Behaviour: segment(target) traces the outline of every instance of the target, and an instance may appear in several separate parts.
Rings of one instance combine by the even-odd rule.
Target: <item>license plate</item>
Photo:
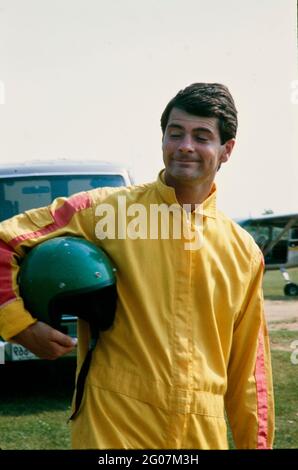
[[[11,347],[11,360],[14,361],[19,361],[26,360],[37,359],[37,356],[30,351],[24,347],[18,344],[12,344]]]

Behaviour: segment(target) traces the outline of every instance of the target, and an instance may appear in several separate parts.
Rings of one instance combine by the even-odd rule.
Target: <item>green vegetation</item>
[[[55,362],[37,361],[29,363],[16,363],[5,366],[0,366],[1,383],[0,396],[0,449],[70,449],[70,429],[67,420],[70,415],[70,406],[74,384],[75,358],[64,358]]]
[[[298,371],[298,366],[291,363],[290,357],[291,353],[286,351],[279,351],[273,350],[272,354],[273,358],[272,364],[273,366],[273,371],[275,395],[276,424],[275,441],[275,448],[298,448],[298,402],[297,387]],[[288,339],[288,344],[290,344],[295,337],[291,334]],[[298,339],[298,331],[296,331],[295,339]]]
[[[291,343],[295,340],[298,340],[298,331],[296,330],[289,331],[285,329],[282,329],[278,330],[270,331],[271,350],[276,350],[281,349],[287,351],[292,351],[291,347]],[[285,323],[287,322],[282,322]],[[298,393],[297,396],[298,398]]]

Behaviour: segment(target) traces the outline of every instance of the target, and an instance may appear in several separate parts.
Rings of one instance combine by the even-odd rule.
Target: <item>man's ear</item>
[[[225,142],[225,144],[223,144],[223,149],[222,154],[220,159],[220,163],[227,162],[229,159],[235,144],[235,139],[233,138]]]

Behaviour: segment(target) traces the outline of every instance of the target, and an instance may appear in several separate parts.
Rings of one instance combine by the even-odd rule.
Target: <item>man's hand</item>
[[[28,349],[40,358],[52,360],[68,353],[74,349],[76,345],[76,339],[68,336],[46,324],[40,321],[30,326],[12,338],[11,340],[20,344]]]

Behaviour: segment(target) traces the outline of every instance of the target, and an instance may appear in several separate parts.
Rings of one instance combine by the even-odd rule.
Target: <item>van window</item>
[[[125,179],[120,175],[55,175],[49,176],[39,175],[41,176],[20,177],[16,177],[0,179],[0,221],[11,217],[26,210],[49,205],[55,197],[64,196],[69,196],[77,192],[89,190],[99,187],[111,186],[116,187],[125,185]]]
[[[291,229],[291,239],[296,240],[298,240],[298,228],[295,228]]]

